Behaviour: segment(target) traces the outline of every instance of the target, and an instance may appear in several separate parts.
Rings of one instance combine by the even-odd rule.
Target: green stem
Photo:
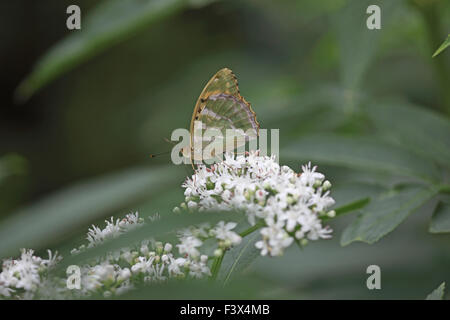
[[[245,230],[239,234],[242,238],[252,233],[265,225],[265,223],[263,222],[259,222],[257,223],[251,227]]]
[[[337,208],[335,209],[336,215],[334,218],[341,216],[348,213],[353,212],[364,207],[370,202],[370,198],[366,196],[366,198],[359,199],[355,201]],[[324,221],[331,219],[330,217],[326,216],[325,216],[321,219]]]
[[[214,259],[211,269],[211,280],[216,280],[217,276],[219,272],[226,252],[226,250],[224,250],[222,254]],[[259,222],[254,225],[240,233],[239,235],[243,238],[248,235],[252,233],[265,225],[265,223],[263,222]]]
[[[223,251],[223,253],[219,256],[214,259],[212,267],[212,271],[211,280],[216,280],[218,274],[220,270],[221,265],[223,261],[223,259],[225,255],[225,251]]]
[[[440,45],[447,35],[447,31],[444,35],[442,31],[441,7],[439,1],[428,1],[410,0],[410,2],[419,12],[421,14],[424,21],[430,47],[430,57],[440,88],[442,100],[442,110],[448,114],[450,114],[450,92],[448,89],[448,85],[450,82],[450,77],[449,66],[446,60],[438,57],[431,59],[432,54]]]

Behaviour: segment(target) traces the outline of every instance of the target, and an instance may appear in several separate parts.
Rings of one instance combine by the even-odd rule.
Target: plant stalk
[[[214,259],[211,269],[211,280],[216,280],[222,264],[224,257],[226,253],[225,249],[222,254]],[[240,233],[239,235],[243,238],[248,235],[252,233],[262,227],[265,224],[263,222],[259,222],[247,229]]]
[[[430,58],[435,72],[441,95],[441,110],[450,116],[450,91],[447,89],[450,84],[450,67],[447,62],[443,57],[439,57],[431,58],[432,53],[438,48],[448,35],[448,31],[444,34],[442,31],[442,22],[440,8],[441,2],[434,0],[427,1],[421,0],[410,0],[410,3],[416,8],[423,18],[427,34],[430,47]]]

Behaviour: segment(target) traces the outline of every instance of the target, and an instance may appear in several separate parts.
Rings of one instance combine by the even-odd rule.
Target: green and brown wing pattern
[[[256,115],[249,104],[240,94],[236,77],[230,69],[224,68],[217,72],[208,83],[203,90],[198,100],[192,117],[190,130],[191,134],[191,146],[193,145],[194,139],[194,125],[195,121],[201,121],[203,133],[206,129],[215,128],[221,131],[225,138],[227,129],[235,130],[246,133],[245,138],[246,142],[258,136],[259,132],[259,124],[256,119]],[[233,150],[223,150],[227,152]]]

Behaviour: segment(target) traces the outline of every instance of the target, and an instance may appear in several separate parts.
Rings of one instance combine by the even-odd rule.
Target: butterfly
[[[202,91],[196,103],[191,120],[190,127],[190,145],[182,150],[183,156],[189,157],[193,168],[194,168],[194,163],[203,160],[217,156],[213,153],[209,155],[205,155],[202,151],[211,143],[211,139],[202,135],[209,129],[221,132],[223,138],[227,136],[227,130],[231,130],[243,139],[233,140],[231,144],[227,143],[223,149],[223,152],[229,152],[258,137],[260,126],[256,118],[256,114],[252,109],[250,103],[245,100],[240,94],[237,79],[233,72],[227,68],[223,68],[216,73],[208,82]],[[215,141],[221,144],[222,141]]]

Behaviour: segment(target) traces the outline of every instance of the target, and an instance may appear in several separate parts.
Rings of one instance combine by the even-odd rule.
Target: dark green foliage
[[[0,257],[17,255],[20,247],[58,248],[66,254],[79,243],[89,225],[113,214],[117,217],[137,209],[143,217],[159,212],[163,217],[158,224],[145,227],[65,263],[75,263],[113,247],[138,241],[148,234],[166,236],[177,227],[204,219],[187,216],[177,220],[170,208],[184,200],[180,184],[192,169],[173,166],[168,156],[149,160],[148,154],[172,147],[163,141],[175,128],[188,127],[195,102],[207,80],[222,67],[230,67],[239,78],[241,94],[251,103],[262,129],[280,128],[280,162],[299,170],[299,165],[311,160],[332,181],[338,219],[329,221],[334,230],[333,240],[310,244],[303,249],[293,248],[280,258],[258,258],[254,248],[255,234],[248,235],[240,246],[227,253],[216,282],[181,283],[173,282],[166,286],[144,287],[129,294],[130,298],[422,298],[434,284],[448,279],[450,228],[450,151],[449,58],[448,41],[431,57],[436,47],[431,38],[444,39],[450,28],[450,2],[386,1],[307,1],[109,0],[81,3],[83,14],[82,31],[60,31],[61,40],[49,35],[40,49],[43,55],[29,58],[36,64],[20,82],[14,71],[5,71],[12,86],[0,110]],[[371,264],[379,264],[383,273],[383,291],[367,291],[365,268]],[[368,4],[378,4],[382,9],[382,30],[367,30],[365,23]],[[3,44],[15,64],[22,64],[8,47],[17,42],[8,38]],[[59,12],[60,28],[64,28],[65,7],[48,2]],[[32,24],[27,24],[26,39],[35,37]],[[443,298],[442,284],[431,296]],[[15,96],[22,104],[12,105],[13,85],[16,89]],[[12,25],[2,29],[19,28],[17,23],[7,19]]]

